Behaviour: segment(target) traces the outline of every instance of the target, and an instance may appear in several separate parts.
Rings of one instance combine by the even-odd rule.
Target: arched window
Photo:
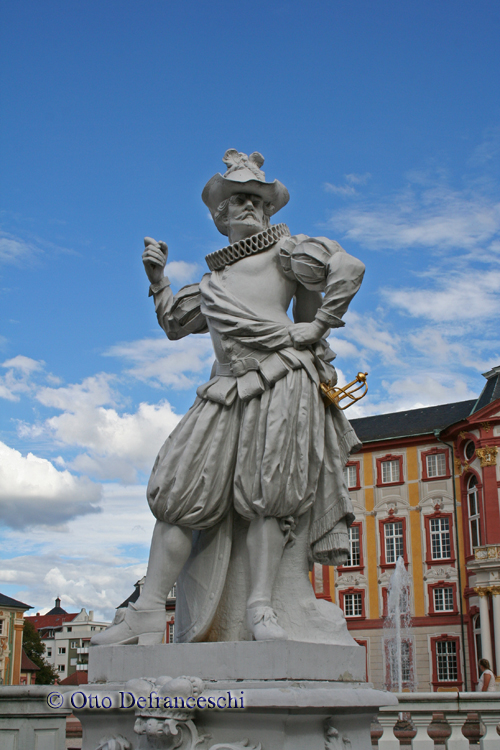
[[[468,509],[469,520],[470,542],[472,549],[481,545],[480,531],[480,521],[479,498],[479,493],[477,487],[477,478],[475,475],[471,475],[467,483]]]

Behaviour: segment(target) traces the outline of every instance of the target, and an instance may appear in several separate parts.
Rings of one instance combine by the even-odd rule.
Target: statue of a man
[[[210,333],[216,357],[210,380],[198,389],[195,403],[167,439],[154,464],[147,492],[150,507],[157,520],[152,540],[148,569],[142,592],[136,603],[121,611],[112,626],[93,638],[93,644],[160,643],[165,629],[165,599],[192,555],[194,531],[218,528],[231,513],[245,520],[249,578],[246,611],[248,632],[257,640],[288,638],[272,606],[273,588],[285,547],[293,543],[296,524],[308,512],[307,542],[310,560],[332,565],[344,562],[349,549],[348,527],[354,518],[343,471],[350,452],[360,446],[344,414],[334,406],[325,409],[319,388],[320,382],[336,383],[336,373],[330,362],[334,357],[325,340],[329,329],[343,326],[342,317],[361,284],[365,266],[333,241],[323,237],[291,236],[286,224],[270,225],[270,218],[289,201],[288,189],[278,181],[266,182],[261,167],[265,159],[256,152],[249,157],[230,148],[223,157],[228,171],[214,176],[205,186],[202,196],[220,233],[228,236],[230,245],[207,256],[209,271],[198,284],[189,285],[174,296],[164,272],[168,245],[146,238],[143,260],[160,325],[170,339],[176,340],[191,333]],[[292,300],[294,323],[287,315]]]

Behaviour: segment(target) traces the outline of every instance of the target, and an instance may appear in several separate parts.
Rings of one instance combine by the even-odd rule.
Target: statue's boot
[[[166,612],[164,607],[154,610],[145,610],[137,609],[133,604],[129,604],[127,608],[118,609],[112,624],[105,630],[94,635],[91,640],[91,646],[112,645],[127,645],[131,644],[148,645],[154,645],[162,642],[166,626]]]
[[[278,623],[277,617],[273,609],[269,606],[259,605],[247,608],[247,624],[256,641],[265,640],[285,640],[289,637],[286,632]]]

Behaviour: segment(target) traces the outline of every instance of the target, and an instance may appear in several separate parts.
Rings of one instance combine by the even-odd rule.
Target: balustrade
[[[378,741],[378,750],[399,750],[401,744],[393,732],[401,712],[410,717],[416,733],[411,742],[412,750],[434,750],[434,741],[427,733],[435,713],[443,714],[452,732],[444,742],[447,750],[469,750],[469,739],[461,732],[469,713],[477,714],[483,726],[482,736],[480,740],[480,750],[500,750],[500,737],[496,729],[500,722],[500,693],[467,693],[453,692],[451,693],[398,693],[399,706],[387,706],[380,709],[378,720],[384,731]]]

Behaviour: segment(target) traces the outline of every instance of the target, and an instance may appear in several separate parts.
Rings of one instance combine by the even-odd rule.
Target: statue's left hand
[[[289,329],[291,339],[295,348],[300,349],[304,348],[320,340],[329,328],[323,321],[315,320],[309,323],[299,323],[292,325]]]

